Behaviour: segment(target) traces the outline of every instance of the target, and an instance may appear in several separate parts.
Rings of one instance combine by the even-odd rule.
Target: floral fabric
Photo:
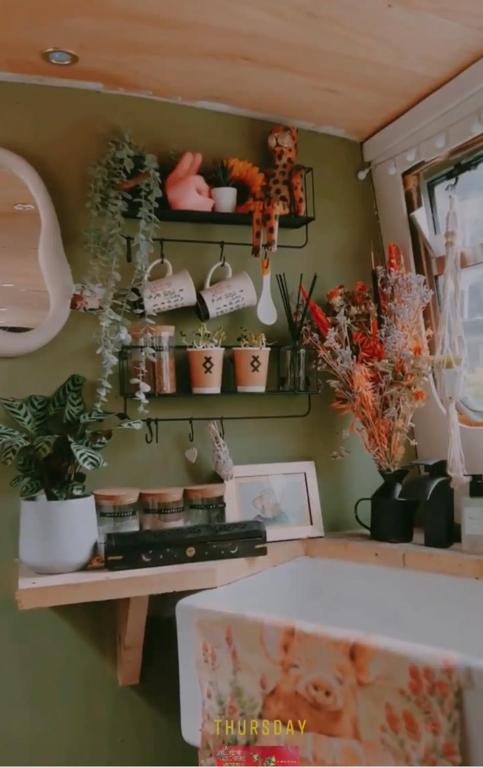
[[[361,637],[306,624],[288,625],[278,621],[265,622],[262,618],[200,610],[197,625],[197,664],[203,704],[200,765],[214,765],[224,745],[276,746],[281,745],[299,748],[301,765],[461,765],[461,691],[466,678],[455,659],[436,651],[412,645]]]

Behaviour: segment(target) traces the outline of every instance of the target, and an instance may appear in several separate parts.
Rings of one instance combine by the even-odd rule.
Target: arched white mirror
[[[0,148],[0,356],[17,356],[29,353],[43,346],[56,336],[68,318],[73,286],[71,272],[65,256],[58,220],[50,197],[40,176],[23,158],[8,150]]]

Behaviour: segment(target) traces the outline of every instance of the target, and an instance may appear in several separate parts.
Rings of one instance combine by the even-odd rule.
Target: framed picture
[[[225,500],[227,522],[259,520],[265,523],[267,531],[267,540],[272,541],[311,537],[324,536],[324,531],[316,473],[314,462],[291,462],[282,463],[234,466],[234,478],[226,482]]]

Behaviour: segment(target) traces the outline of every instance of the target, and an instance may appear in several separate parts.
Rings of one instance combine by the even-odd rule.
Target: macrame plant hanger
[[[447,470],[454,487],[465,483],[465,458],[462,446],[461,433],[458,409],[458,403],[463,396],[465,383],[465,365],[466,355],[462,315],[461,270],[461,254],[458,246],[457,221],[454,197],[449,195],[449,208],[446,220],[445,243],[445,263],[442,302],[436,341],[436,384],[440,398],[446,409],[448,428]]]

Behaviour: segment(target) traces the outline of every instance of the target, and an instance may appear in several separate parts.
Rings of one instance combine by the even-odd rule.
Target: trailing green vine
[[[86,250],[89,258],[89,269],[86,281],[85,291],[102,296],[97,337],[97,353],[100,357],[101,369],[98,381],[95,408],[102,408],[107,401],[112,388],[111,380],[114,369],[117,365],[119,349],[130,341],[127,314],[131,311],[130,302],[134,298],[133,289],[141,289],[150,260],[158,225],[156,210],[162,191],[157,158],[152,154],[145,152],[126,135],[109,140],[106,155],[92,168],[87,205],[89,216],[85,239]],[[128,290],[121,292],[121,268],[126,255],[126,242],[123,236],[125,215],[129,206],[126,186],[130,186],[129,198],[138,209],[138,227],[134,238],[133,259],[133,273]],[[136,396],[141,414],[146,411],[148,385],[144,382],[141,368],[139,377],[140,383]],[[143,310],[132,310],[139,313]]]

